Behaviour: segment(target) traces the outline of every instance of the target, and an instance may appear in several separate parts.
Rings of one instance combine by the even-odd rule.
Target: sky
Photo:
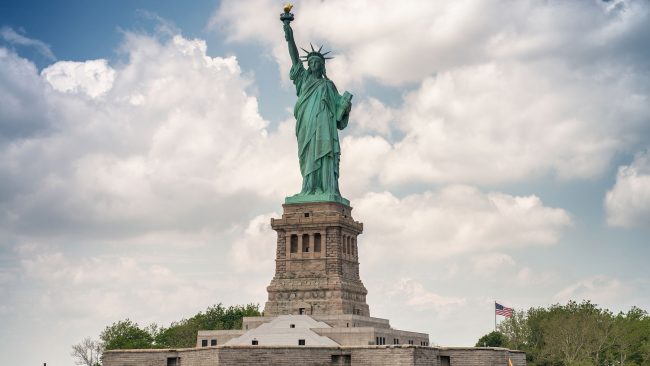
[[[298,46],[322,45],[336,57],[326,64],[328,77],[355,96],[349,126],[340,132],[342,149],[340,185],[342,194],[352,202],[354,219],[365,224],[359,242],[360,270],[372,316],[390,319],[394,328],[430,333],[431,344],[450,346],[470,345],[494,328],[494,300],[519,310],[586,299],[617,313],[637,306],[650,311],[650,3],[644,0],[524,1],[498,0],[473,1],[296,0],[293,27]],[[283,2],[266,0],[234,1],[1,1],[0,6],[0,348],[6,363],[17,365],[72,365],[71,346],[88,336],[96,339],[106,326],[127,317],[141,325],[162,324],[191,316],[213,304],[263,304],[274,269],[275,236],[269,218],[280,216],[284,197],[297,193],[301,184],[292,111],[296,96],[288,75],[290,61],[279,16]]]

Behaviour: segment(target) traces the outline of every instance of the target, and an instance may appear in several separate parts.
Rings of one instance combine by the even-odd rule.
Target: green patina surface
[[[291,196],[285,198],[285,203],[289,204],[292,203],[320,202],[335,202],[350,206],[350,201],[339,194],[325,194],[327,193],[319,194],[306,194],[298,193],[298,194]]]
[[[285,13],[281,15],[292,63],[289,77],[296,87],[297,99],[294,110],[300,169],[303,181],[300,193],[286,198],[284,203],[323,202],[336,202],[349,205],[349,201],[341,196],[338,183],[341,148],[337,130],[342,130],[347,126],[351,105],[352,94],[346,92],[340,96],[334,83],[327,78],[325,66],[326,54],[312,48],[303,57],[309,68],[304,67],[300,59],[290,23],[293,18],[293,14]]]

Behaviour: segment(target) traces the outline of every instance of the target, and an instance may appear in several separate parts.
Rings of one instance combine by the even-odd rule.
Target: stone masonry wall
[[[262,347],[258,346],[226,347],[222,346],[193,349],[165,350],[121,350],[104,352],[103,366],[167,366],[167,357],[180,357],[180,366],[233,366],[237,365],[248,366],[274,365],[299,366],[297,365],[318,366],[346,365],[355,366],[440,366],[440,356],[450,356],[451,366],[506,366],[509,355],[514,366],[526,366],[525,354],[505,349],[481,348],[444,348],[409,346],[336,347]]]
[[[342,261],[340,257],[340,249],[341,227],[327,227],[326,232],[326,255],[327,259],[326,270],[325,275],[332,275],[336,276],[342,273]]]
[[[416,347],[418,348],[414,348],[414,361],[413,366],[440,366],[439,352],[438,349],[426,348]]]
[[[451,366],[472,366],[495,365],[508,365],[509,350],[496,348],[476,348],[470,347],[464,348],[458,347],[460,348],[443,348],[439,351],[441,356],[450,356]]]
[[[232,348],[223,348],[220,352],[218,366],[249,366],[272,365],[311,366],[332,365],[332,355],[340,355],[342,351],[338,348],[306,347],[267,347],[263,348],[257,347],[234,347]]]
[[[390,347],[372,347],[368,348],[355,348],[351,350],[351,365],[363,365],[386,366],[410,366],[414,365],[414,348]]]
[[[275,275],[267,289],[268,297],[264,311],[265,315],[299,314],[302,308],[306,315],[316,315],[355,314],[369,316],[369,308],[366,302],[367,291],[359,276],[357,237],[363,230],[363,225],[351,218],[351,207],[331,202],[317,202],[300,204],[285,204],[282,219],[271,219],[271,226],[277,232],[276,265]],[[320,238],[318,241],[320,250],[316,250],[316,234]]]
[[[102,366],[167,366],[167,362],[168,358],[180,357],[180,365],[185,366],[217,366],[220,349],[216,347],[208,347],[210,348],[169,350],[117,350],[104,352],[102,359]]]
[[[519,351],[510,351],[510,356],[513,366],[526,366],[526,356],[525,352]]]
[[[286,244],[286,234],[284,230],[278,230],[277,233],[276,261],[276,273],[275,271],[276,276],[282,273],[286,272],[286,262],[285,260],[287,256],[286,251],[287,242]]]

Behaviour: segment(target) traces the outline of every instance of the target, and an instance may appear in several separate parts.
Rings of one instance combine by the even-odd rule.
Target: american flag
[[[513,309],[508,307],[506,307],[498,303],[495,303],[495,313],[496,315],[500,315],[506,317],[512,317],[513,315]]]

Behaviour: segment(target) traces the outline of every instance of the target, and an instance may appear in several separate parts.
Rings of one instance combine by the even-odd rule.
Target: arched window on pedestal
[[[297,253],[298,251],[298,237],[296,234],[292,234],[290,238],[290,252],[293,253]]]
[[[315,233],[314,236],[314,252],[321,252],[321,234],[319,233]]]
[[[302,251],[305,252],[309,252],[310,250],[310,242],[309,244],[310,238],[308,234],[303,234],[302,237]]]

